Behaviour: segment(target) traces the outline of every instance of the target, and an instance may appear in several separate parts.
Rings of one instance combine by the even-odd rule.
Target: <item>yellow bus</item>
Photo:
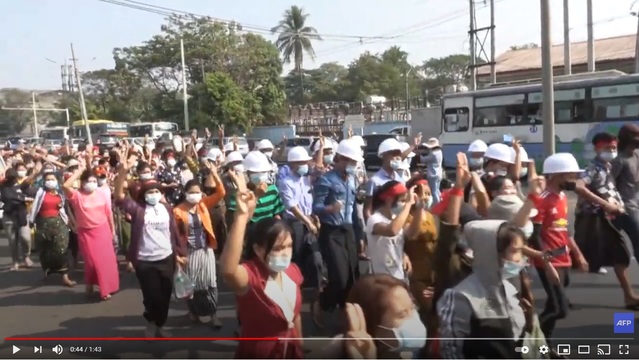
[[[91,134],[92,142],[95,143],[100,136],[127,137],[128,135],[129,124],[127,123],[116,122],[109,120],[98,119],[94,120],[87,120]],[[87,137],[85,124],[83,120],[79,120],[72,123],[72,132],[74,138],[86,139]]]

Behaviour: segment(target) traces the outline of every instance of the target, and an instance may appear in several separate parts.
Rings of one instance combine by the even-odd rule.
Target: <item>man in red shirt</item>
[[[563,283],[572,266],[571,253],[573,253],[578,266],[583,271],[588,271],[588,265],[583,255],[568,231],[568,200],[564,191],[575,191],[577,177],[582,171],[573,155],[568,153],[558,153],[548,157],[543,163],[543,173],[547,178],[545,190],[539,195],[533,195],[529,197],[539,212],[534,221],[541,225],[538,248],[545,255],[540,259],[535,259],[534,263],[547,295],[547,299],[544,311],[539,315],[540,326],[546,338],[550,339],[557,320],[565,318],[568,312],[569,306]],[[545,262],[549,262],[556,270],[560,280],[558,283],[550,281],[547,274]]]

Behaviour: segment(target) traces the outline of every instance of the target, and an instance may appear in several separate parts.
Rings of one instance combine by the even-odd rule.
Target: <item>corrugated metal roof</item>
[[[595,40],[595,62],[634,59],[635,53],[636,34],[626,35]],[[535,48],[508,51],[498,56],[496,60],[496,73],[502,73],[527,70],[541,69],[541,47]],[[571,50],[572,65],[587,64],[587,41],[572,43]],[[552,47],[552,53],[553,67],[562,67],[564,62],[563,44],[559,44]],[[477,75],[486,75],[490,74],[490,66],[484,66],[477,69]]]

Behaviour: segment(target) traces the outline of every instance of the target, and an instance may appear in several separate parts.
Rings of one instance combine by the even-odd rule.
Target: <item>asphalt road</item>
[[[0,358],[70,358],[70,346],[94,345],[101,346],[102,353],[86,353],[72,355],[81,358],[232,358],[236,342],[228,340],[188,342],[178,341],[163,341],[150,343],[142,341],[116,341],[93,343],[74,341],[5,341],[7,337],[49,338],[54,337],[71,338],[76,337],[127,338],[143,336],[145,321],[141,316],[142,310],[141,296],[134,274],[121,273],[121,291],[106,302],[89,302],[84,298],[81,271],[72,274],[80,284],[72,289],[59,286],[59,277],[53,276],[43,281],[39,268],[8,273],[10,259],[6,238],[1,238],[0,243],[0,333],[2,340],[0,347]],[[574,307],[567,318],[558,322],[554,344],[571,344],[571,358],[595,358],[598,344],[610,344],[611,356],[625,358],[639,357],[639,344],[633,335],[613,334],[613,313],[623,311],[623,297],[611,270],[608,275],[599,275],[574,273],[568,292]],[[204,325],[193,325],[188,321],[185,303],[173,301],[167,327],[174,337],[233,337],[237,327],[233,295],[222,286],[220,296],[219,315],[224,324],[222,329],[214,330]],[[304,336],[310,338],[305,341],[308,357],[320,357],[327,340],[320,338],[321,334],[312,326],[309,315],[309,304],[306,300],[303,309]],[[545,294],[539,287],[539,282],[535,281],[536,307],[541,310],[545,300]],[[577,345],[590,345],[592,356],[577,355]],[[639,280],[639,268],[633,260],[631,271],[632,282],[636,285]],[[54,354],[51,349],[59,343],[64,349],[61,355]],[[17,354],[12,354],[13,345],[21,348]],[[42,347],[43,353],[34,353],[34,347]],[[630,345],[630,353],[625,356],[625,345]]]

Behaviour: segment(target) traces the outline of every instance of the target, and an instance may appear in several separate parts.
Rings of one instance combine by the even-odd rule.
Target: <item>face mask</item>
[[[502,275],[503,279],[510,279],[519,275],[522,270],[526,267],[526,261],[522,260],[522,261],[518,263],[512,261],[504,260],[504,264],[502,268]]]
[[[410,317],[405,320],[399,327],[392,329],[396,338],[399,342],[399,346],[394,351],[414,350],[423,348],[426,341],[427,331],[419,316],[418,312],[414,310]]]
[[[563,190],[570,191],[574,191],[576,188],[576,182],[572,181],[567,181],[563,183],[562,188]]]
[[[603,152],[599,154],[600,159],[604,161],[609,162],[613,160],[617,157],[618,153],[615,151],[612,151],[608,152]]]
[[[176,160],[171,158],[167,160],[167,165],[171,167],[174,167],[176,164]]]
[[[482,166],[484,166],[484,158],[472,158],[468,159],[468,166],[469,164],[471,168],[476,169],[481,169]]]
[[[528,168],[522,168],[520,172],[520,177],[526,177],[528,174]]]
[[[196,204],[200,202],[202,198],[202,193],[189,193],[191,194],[186,194],[186,196],[185,198],[188,203],[192,204]]]
[[[161,198],[161,194],[157,193],[154,193],[150,194],[145,194],[145,199],[146,203],[153,206],[159,203],[159,202]]]
[[[301,176],[305,176],[307,173],[308,175],[309,167],[308,165],[300,165],[297,170],[297,174]]]
[[[106,179],[98,179],[98,185],[101,186],[105,185],[107,181]]]
[[[240,164],[233,166],[234,171],[237,173],[242,173],[246,170],[245,169],[243,164]]]
[[[426,209],[430,209],[432,206],[433,202],[433,198],[431,195],[427,200],[425,204],[426,205]]]
[[[528,221],[525,226],[520,229],[525,233],[525,238],[528,239],[532,236],[534,228],[534,226],[532,222],[530,221]]]
[[[287,269],[289,266],[291,262],[291,257],[289,257],[285,255],[277,256],[269,255],[268,258],[268,266],[271,271],[279,273]]]
[[[508,171],[503,169],[499,169],[495,171],[495,175],[498,176],[506,176],[508,173]]]
[[[391,209],[392,213],[397,216],[398,215],[400,214],[405,206],[406,205],[402,202],[398,203]]]
[[[27,171],[17,171],[17,175],[19,178],[23,178],[26,177]]]
[[[85,191],[90,193],[95,191],[96,190],[98,186],[97,182],[88,182],[90,183],[86,183],[83,188]]]
[[[351,175],[355,175],[357,167],[356,165],[350,165],[350,164],[346,166],[345,171],[347,174]]]
[[[254,173],[249,176],[250,181],[255,185],[259,185],[262,183],[266,183],[268,180],[268,174],[266,173]]]
[[[266,151],[268,152],[263,152],[264,155],[270,159],[272,157],[273,153],[272,151]]]
[[[390,165],[390,167],[394,170],[396,170],[400,168],[402,164],[402,162],[403,161],[394,159],[395,160],[391,160]]]
[[[147,180],[151,180],[153,177],[154,176],[150,173],[143,173],[139,175],[140,179],[141,180],[145,181]]]
[[[99,163],[95,161],[93,162],[92,163],[92,167],[96,167],[100,164]]]
[[[46,180],[44,184],[45,188],[50,190],[57,189],[58,187],[58,182],[55,180]]]
[[[333,163],[334,155],[330,154],[332,155],[324,155],[323,160],[324,164],[328,165]]]

